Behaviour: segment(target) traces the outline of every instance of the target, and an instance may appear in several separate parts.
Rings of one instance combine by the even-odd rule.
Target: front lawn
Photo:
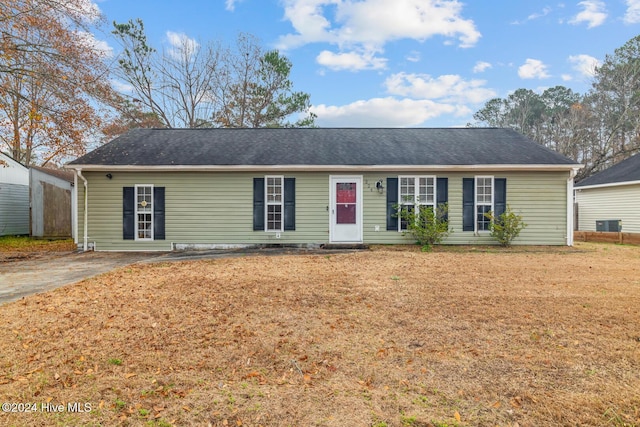
[[[0,252],[8,253],[9,252],[50,252],[71,251],[75,250],[76,246],[71,239],[38,239],[25,236],[0,236]]]
[[[371,251],[334,255],[287,255],[129,266],[55,291],[0,306],[0,402],[36,403],[36,413],[0,413],[0,424],[23,426],[78,425],[213,426],[536,426],[545,425],[640,426],[640,247],[581,244],[574,248],[421,251],[379,247]]]

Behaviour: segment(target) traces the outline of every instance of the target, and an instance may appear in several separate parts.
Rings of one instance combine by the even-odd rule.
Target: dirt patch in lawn
[[[0,423],[21,426],[77,425],[378,426],[485,426],[594,425],[631,426],[640,425],[640,248],[583,244],[573,249],[418,252],[381,249],[350,254],[254,257],[130,266],[69,286],[0,307],[0,402],[15,402],[11,410],[26,410],[31,413],[0,413]],[[35,402],[35,410],[18,405]]]
[[[70,239],[56,240],[38,239],[27,237],[20,237],[4,236],[0,238],[0,263],[22,261],[30,259],[37,259],[45,257],[60,256],[76,250],[76,244]]]

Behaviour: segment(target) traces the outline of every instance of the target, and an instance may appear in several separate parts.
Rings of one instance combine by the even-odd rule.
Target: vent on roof
[[[622,227],[621,224],[621,220],[596,220],[596,231],[601,232],[620,232]]]

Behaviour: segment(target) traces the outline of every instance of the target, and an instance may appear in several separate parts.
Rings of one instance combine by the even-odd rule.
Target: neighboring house
[[[5,235],[29,235],[29,169],[6,154],[0,152],[0,236]]]
[[[511,130],[490,128],[400,129],[310,128],[306,129],[154,129],[134,130],[66,165],[76,171],[78,244],[98,250],[169,250],[189,247],[206,248],[272,244],[314,245],[355,243],[374,244],[413,243],[402,232],[405,225],[395,215],[399,202],[409,209],[433,209],[436,204],[448,203],[448,220],[453,231],[444,244],[493,244],[483,212],[502,212],[507,204],[529,224],[514,244],[571,245],[573,225],[573,181],[579,164]]]
[[[29,169],[30,185],[31,220],[31,236],[41,238],[65,238],[72,237],[72,200],[74,176],[72,172],[39,167],[32,167]]]
[[[577,205],[578,219],[578,229],[582,231],[622,231],[630,233],[640,233],[640,153],[587,178],[576,184],[575,199]]]

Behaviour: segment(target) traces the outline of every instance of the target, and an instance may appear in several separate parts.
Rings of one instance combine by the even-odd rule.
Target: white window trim
[[[135,224],[134,233],[135,231],[134,238],[137,241],[154,241],[154,230],[155,220],[153,211],[155,207],[154,194],[154,184],[135,184],[134,199],[135,207],[134,214]],[[151,189],[151,212],[138,212],[138,189],[143,187],[147,187]],[[140,238],[138,234],[139,232],[139,223],[138,214],[140,213],[147,214],[151,214],[151,223],[150,238]]]
[[[478,230],[478,221],[477,217],[478,213],[477,207],[480,205],[489,205],[486,203],[478,203],[478,179],[484,179],[491,178],[491,194],[490,211],[493,212],[494,210],[495,188],[495,181],[494,176],[484,175],[474,176],[474,231],[477,235],[478,233],[485,234],[489,234],[491,230]]]
[[[265,232],[280,233],[284,231],[284,224],[285,220],[284,215],[284,204],[285,192],[284,175],[265,175],[264,180],[265,201],[264,216]],[[281,189],[281,200],[279,203],[275,202],[269,202],[268,183],[268,179],[280,179]],[[269,206],[281,206],[281,214],[280,229],[269,229],[268,212]]]
[[[437,202],[437,175],[400,175],[398,178],[398,204],[400,210],[405,205],[414,206],[415,210],[417,206],[417,214],[420,210],[420,206],[431,206],[435,215]],[[419,198],[420,194],[419,189],[420,185],[419,182],[420,178],[433,179],[433,203],[420,203]],[[402,178],[412,178],[414,181],[414,201],[409,202],[402,200]],[[402,222],[401,218],[398,218],[398,232],[406,232],[406,230],[402,230]]]

